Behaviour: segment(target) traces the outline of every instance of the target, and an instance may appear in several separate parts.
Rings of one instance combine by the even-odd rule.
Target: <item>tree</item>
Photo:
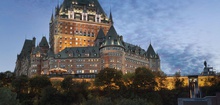
[[[155,87],[157,86],[157,82],[155,81],[155,77],[151,70],[144,67],[140,67],[135,70],[135,74],[133,82],[134,89],[139,90],[145,90],[154,91]]]
[[[97,75],[95,79],[95,84],[96,86],[100,86],[106,88],[113,89],[117,89],[121,87],[119,87],[122,82],[122,72],[120,71],[115,70],[117,69],[110,68],[106,68],[102,70],[97,74]]]
[[[50,86],[47,87],[42,90],[41,96],[43,97],[40,98],[39,105],[63,105],[62,99],[63,97],[59,91],[57,91],[57,89]]]
[[[182,79],[180,79],[180,75],[181,77],[180,73],[177,72],[174,74],[175,76],[174,82],[176,83],[174,83],[175,89],[179,89],[184,87],[184,80]]]
[[[22,75],[16,78],[12,81],[12,86],[14,90],[17,94],[17,98],[19,99],[22,104],[29,102],[32,102],[30,96],[28,94],[28,86],[29,88],[28,83],[28,77],[24,75]]]
[[[21,93],[28,93],[28,77],[24,75],[22,75],[16,78],[12,81],[12,85],[16,92],[16,93],[20,94]]]
[[[159,90],[167,88],[166,87],[166,85],[165,84],[167,75],[162,71],[154,71],[153,74],[155,75],[158,85],[157,89]]]
[[[64,91],[65,101],[66,99],[65,103],[66,102],[65,104],[78,103],[79,103],[87,99],[88,99],[88,95],[89,93],[88,88],[90,85],[91,84],[85,81],[80,82],[74,81],[72,77],[70,76],[69,76],[65,78],[64,79],[61,83],[61,86]]]
[[[14,78],[14,73],[11,72],[11,71],[7,71],[3,73],[0,73],[0,87],[9,87],[11,83]]]
[[[20,105],[19,100],[16,99],[17,95],[17,94],[11,91],[10,89],[6,88],[2,87],[4,88],[0,88],[0,105]]]
[[[48,77],[44,76],[37,76],[32,78],[31,78],[29,83],[31,90],[32,93],[39,95],[44,87],[51,86],[51,83]]]
[[[61,88],[62,88],[66,91],[70,91],[74,86],[74,81],[71,79],[74,79],[70,76],[66,76],[68,77],[65,77],[63,81],[61,83]]]

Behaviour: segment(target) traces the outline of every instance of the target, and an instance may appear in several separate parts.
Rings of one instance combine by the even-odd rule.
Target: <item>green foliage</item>
[[[40,98],[39,105],[63,105],[63,98],[62,100],[63,97],[60,92],[56,90],[57,89],[50,86],[47,87],[42,90],[41,96],[43,97]]]
[[[69,76],[67,77],[61,82],[61,86],[64,91],[63,95],[64,95],[66,102],[66,104],[76,103],[80,103],[83,102],[83,101],[88,99],[89,92],[88,88],[90,85],[91,84],[85,81],[80,82],[74,81],[71,79],[73,78]]]
[[[153,91],[157,85],[157,82],[155,81],[155,77],[151,70],[144,67],[140,67],[135,70],[135,74],[133,82],[133,87],[134,85],[135,90],[146,90],[146,89],[150,91]]]
[[[62,82],[58,80],[57,81],[53,80],[55,81],[51,81],[52,87],[56,88],[57,90],[61,90],[61,84]]]
[[[81,104],[84,105],[156,105],[154,104],[153,104],[144,99],[132,99],[120,98],[116,100],[112,101],[112,99],[110,98],[101,97],[99,98],[94,98],[83,103]]]
[[[143,99],[120,99],[117,103],[116,105],[153,105],[153,104],[148,102],[147,100]]]
[[[10,89],[6,88],[0,88],[0,105],[20,105],[19,100],[16,99],[17,95],[17,94],[11,91]]]
[[[29,87],[30,85],[31,91],[32,93],[37,94],[39,95],[41,92],[41,91],[44,87],[51,86],[51,83],[48,77],[44,76],[38,76],[31,78],[29,82]]]
[[[10,72],[12,71],[7,71],[3,73],[2,71],[0,74],[0,87],[9,87],[10,89],[10,85],[12,81],[14,78],[14,73]]]
[[[12,81],[12,85],[15,90],[18,94],[23,93],[27,93],[28,91],[28,77],[24,75],[22,75],[16,78]]]
[[[82,105],[114,105],[114,104],[110,98],[105,98],[101,97],[99,98],[94,98],[85,102],[82,103]]]

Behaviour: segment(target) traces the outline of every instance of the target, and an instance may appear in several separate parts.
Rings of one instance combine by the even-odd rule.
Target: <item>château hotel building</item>
[[[140,47],[132,44],[123,40],[123,36],[119,36],[114,26],[113,18],[111,13],[107,16],[100,4],[97,0],[64,0],[62,4],[56,6],[55,11],[52,15],[49,24],[50,31],[49,36],[49,43],[45,36],[42,38],[38,45],[36,45],[36,39],[34,38],[30,40],[26,39],[23,46],[21,53],[17,55],[17,59],[16,63],[15,72],[17,76],[22,75],[28,75],[28,77],[32,77],[38,75],[71,75],[77,78],[94,78],[97,73],[104,68],[114,68],[118,70],[121,70],[123,74],[130,72],[134,72],[137,67],[145,67],[149,68],[154,71],[160,71],[160,58],[158,54],[154,50],[151,44],[149,46],[147,50]]]

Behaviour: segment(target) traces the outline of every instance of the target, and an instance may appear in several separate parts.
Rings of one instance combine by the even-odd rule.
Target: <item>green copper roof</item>
[[[113,25],[112,25],[109,30],[106,36],[106,37],[117,38],[118,36],[118,35]]]
[[[66,10],[64,9],[69,9],[73,6],[72,5],[73,2],[77,2],[78,3],[74,5],[83,6],[89,6],[90,3],[94,3],[95,8],[102,14],[104,14],[106,17],[106,14],[98,1],[99,0],[64,0],[64,1],[61,6],[61,10],[64,11]]]
[[[96,58],[100,57],[99,47],[68,47],[70,48],[66,48],[57,54],[56,53],[55,58],[63,59],[68,58]]]
[[[112,25],[109,30],[107,34],[104,42],[102,43],[101,48],[103,47],[110,46],[116,46],[124,48],[123,41],[122,40],[118,35],[113,25]]]
[[[101,39],[105,38],[105,36],[104,32],[102,28],[101,27],[96,38],[97,41],[97,39]]]
[[[39,45],[41,47],[48,47],[49,49],[49,45],[45,36],[43,37],[42,38],[42,39]]]
[[[54,57],[55,54],[54,53],[52,49],[50,48],[47,53],[47,56],[50,57]]]
[[[20,59],[25,58],[25,57],[29,58],[32,51],[32,48],[36,47],[35,46],[35,42],[36,38],[34,36],[33,40],[30,40],[26,39],[23,46],[21,53],[17,56],[19,60]]]
[[[42,51],[38,45],[33,51],[32,54],[36,54],[39,53],[37,52],[42,53]]]
[[[155,58],[159,59],[159,55],[155,53],[155,52],[151,44],[150,44],[146,53],[146,56],[149,58]]]
[[[124,47],[125,45],[125,51],[130,53],[137,54],[143,56],[145,56],[146,52],[146,51],[139,46],[128,43],[125,42]]]

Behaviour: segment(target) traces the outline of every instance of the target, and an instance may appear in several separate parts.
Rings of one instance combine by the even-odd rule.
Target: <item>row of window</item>
[[[126,61],[131,62],[135,64],[146,65],[146,63],[135,60],[129,58],[125,58]]]
[[[38,70],[35,69],[31,70],[31,73],[36,73],[37,71]]]
[[[108,50],[115,50],[124,51],[124,49],[119,47],[104,47],[106,48],[102,48],[101,51]]]
[[[77,74],[81,74],[85,73],[85,70],[77,70],[76,72]],[[99,71],[95,70],[89,70],[89,73],[97,73]]]
[[[146,59],[146,57],[137,55],[136,54],[126,53],[127,55],[133,57],[141,59]]]
[[[122,54],[120,53],[109,52],[108,55],[111,56],[122,56]]]
[[[74,65],[70,64],[67,65],[63,64],[59,64],[60,69],[61,68],[66,68],[66,66],[71,67]],[[77,68],[81,68],[84,67],[84,64],[77,64],[76,66]],[[97,64],[91,64],[88,66],[93,67],[97,67],[99,65]],[[54,65],[55,68],[58,67],[57,65]],[[33,64],[32,67],[34,67]],[[36,66],[35,65],[35,67],[36,67]]]
[[[135,68],[136,69],[138,67],[131,65],[125,64],[126,67],[131,68]]]

